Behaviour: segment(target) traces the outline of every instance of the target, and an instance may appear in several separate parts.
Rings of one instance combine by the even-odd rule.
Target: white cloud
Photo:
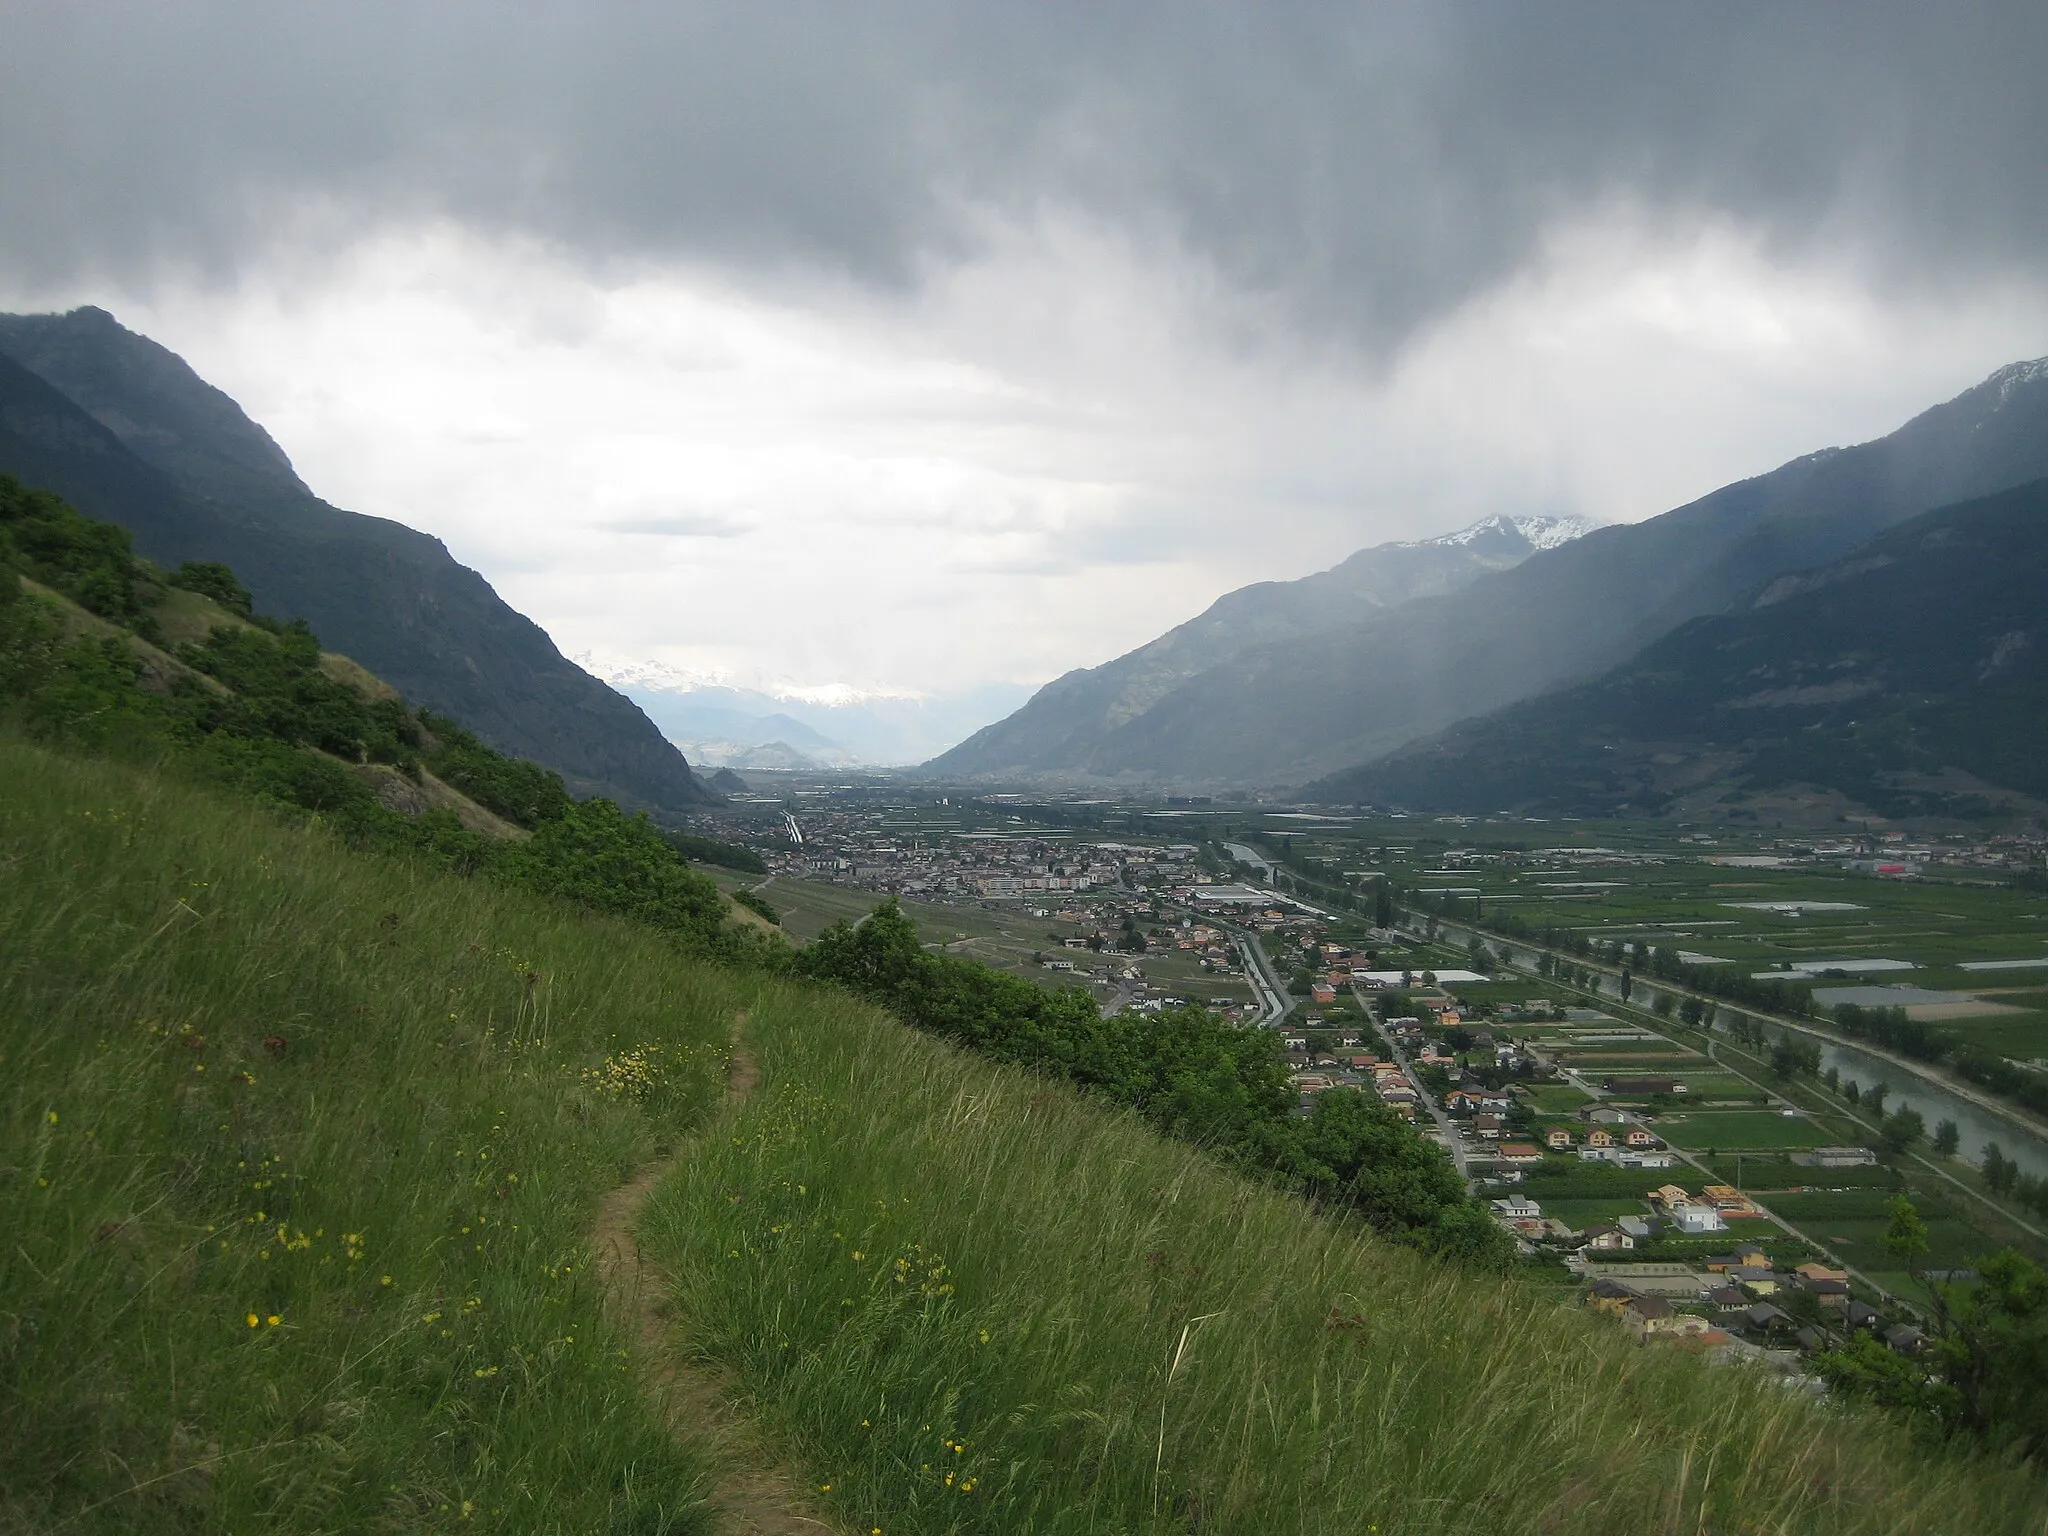
[[[663,264],[600,272],[542,245],[441,224],[379,230],[316,262],[276,249],[230,284],[55,295],[103,304],[185,356],[276,434],[310,484],[334,502],[435,532],[570,651],[643,661],[751,687],[927,696],[993,681],[1036,682],[1138,644],[1245,581],[1307,574],[1368,543],[1439,533],[1495,511],[1638,519],[1811,448],[1873,436],[2014,357],[2048,351],[2048,310],[2038,289],[1983,290],[1958,301],[1888,297],[1849,266],[1789,265],[1733,225],[1653,228],[1621,208],[1554,232],[1535,262],[1375,365],[1339,339],[1319,345],[1155,229],[1111,228],[1053,210],[1029,224],[983,222],[972,256],[930,261],[909,289],[885,295],[830,279]]]

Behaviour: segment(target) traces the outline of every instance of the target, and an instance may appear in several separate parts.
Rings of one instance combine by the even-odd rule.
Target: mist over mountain
[[[1602,816],[1680,810],[1696,815],[1853,810],[1891,816],[2043,810],[2048,804],[2048,479],[1908,520],[1825,566],[1776,577],[1727,613],[1691,620],[1595,682],[1521,702],[1310,789],[1313,795],[1433,810],[1519,809]]]
[[[1884,529],[1929,510],[2048,475],[2048,367],[2016,363],[1874,442],[1813,453],[1645,522],[1603,528],[1468,580],[1454,591],[1416,596],[1352,622],[1251,645],[1181,680],[1129,718],[1062,733],[1055,700],[1085,690],[1090,674],[1071,674],[1043,691],[1036,733],[1021,730],[1028,709],[930,765],[954,773],[1054,772],[1111,779],[1213,784],[1294,785],[1373,760],[1458,720],[1602,673],[1690,619],[1722,611],[1775,576],[1831,562]]]
[[[918,695],[834,686],[773,690],[715,681],[657,662],[617,662],[583,654],[578,661],[636,703],[692,761],[708,765],[791,769],[902,766],[921,762],[1023,703],[1029,690],[1018,684],[992,683],[950,694]]]
[[[1199,616],[1101,667],[1074,670],[1045,686],[1018,713],[987,727],[925,766],[933,773],[979,775],[1092,773],[1115,754],[1116,734],[1157,706],[1185,682],[1267,644],[1287,642],[1339,627],[1412,600],[1449,595],[1486,573],[1507,569],[1541,550],[1556,548],[1590,531],[1591,525],[1579,517],[1491,517],[1436,539],[1383,544],[1358,551],[1334,567],[1294,581],[1257,583],[1225,594]]]
[[[0,315],[0,470],[59,493],[88,515],[127,527],[139,552],[171,567],[191,559],[231,564],[268,615],[306,618],[327,644],[361,662],[414,701],[463,720],[492,746],[554,767],[580,793],[604,792],[630,804],[680,811],[715,800],[678,751],[631,702],[564,658],[542,629],[502,601],[480,574],[457,563],[439,540],[388,520],[334,508],[308,489],[277,444],[225,394],[204,381],[178,356],[89,306],[66,314]]]

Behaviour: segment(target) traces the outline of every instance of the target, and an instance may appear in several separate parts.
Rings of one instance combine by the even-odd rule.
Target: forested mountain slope
[[[716,799],[638,707],[564,658],[543,630],[503,602],[479,574],[457,563],[440,541],[394,522],[334,508],[305,487],[278,446],[230,398],[201,379],[180,358],[95,308],[58,315],[0,315],[0,471],[54,490],[87,514],[129,528],[140,552],[172,568],[186,560],[226,562],[246,580],[261,613],[304,617],[328,642],[384,677],[408,697],[463,720],[494,746],[556,768],[575,789],[658,809],[681,810]]]
[[[1311,791],[1326,798],[1475,811],[1515,807],[1589,814],[1638,813],[1688,803],[1798,788],[1819,789],[1883,814],[1987,810],[2015,795],[2048,802],[2048,479],[1921,516],[1886,532],[1835,562],[1776,578],[1729,613],[1691,620],[1595,682],[1533,699],[1463,724],[1377,764],[1335,777]]]

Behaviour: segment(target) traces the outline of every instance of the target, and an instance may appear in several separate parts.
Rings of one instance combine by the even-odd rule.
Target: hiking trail
[[[707,1502],[727,1536],[817,1536],[842,1530],[816,1511],[799,1476],[776,1460],[757,1428],[734,1403],[742,1394],[731,1371],[686,1359],[678,1341],[679,1330],[666,1275],[642,1253],[635,1231],[650,1192],[723,1116],[715,1115],[667,1157],[652,1160],[604,1198],[588,1242],[614,1318],[624,1328],[645,1367],[664,1422],[681,1442],[706,1454],[713,1479]],[[746,1015],[737,1016],[724,1107],[727,1112],[750,1096],[759,1081],[759,1068],[741,1039]]]

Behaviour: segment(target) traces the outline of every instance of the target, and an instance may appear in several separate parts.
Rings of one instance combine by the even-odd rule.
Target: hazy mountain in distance
[[[659,662],[606,661],[586,654],[577,660],[637,703],[671,740],[705,762],[736,762],[746,747],[779,744],[800,754],[813,767],[900,766],[918,763],[955,744],[981,726],[1015,709],[1029,694],[1024,686],[998,683],[937,695],[866,691],[843,686],[772,691],[715,682]],[[691,750],[694,744],[712,748],[708,754]]]
[[[1647,521],[1601,528],[1475,580],[1448,597],[1411,601],[1345,626],[1247,650],[1181,683],[1149,709],[1092,743],[1072,766],[1093,776],[1203,784],[1297,784],[1361,765],[1464,718],[1602,673],[1691,618],[1722,611],[1776,575],[1830,563],[1882,530],[1926,511],[2048,475],[2048,361],[2014,364],[1875,442],[1814,453]]]
[[[2048,801],[2048,479],[1908,520],[1827,565],[1775,578],[1728,612],[1689,621],[1594,682],[1511,705],[1309,789],[1316,798],[1396,805],[1418,810],[1724,814],[1745,802],[1780,814],[1851,809],[1891,816],[2021,811],[2038,816]]]
[[[1443,597],[1487,573],[1510,568],[1540,551],[1560,546],[1590,531],[1593,525],[1578,517],[1492,517],[1455,532],[1428,540],[1384,544],[1358,551],[1333,568],[1297,580],[1261,582],[1227,593],[1199,615],[1145,645],[1098,667],[1073,670],[1043,687],[1018,713],[987,727],[925,766],[932,774],[995,775],[1092,772],[1094,754],[1111,735],[1151,709],[1183,683],[1262,644],[1289,641],[1344,625],[1416,598]]]
[[[305,618],[326,644],[360,661],[411,699],[460,719],[494,747],[555,768],[578,793],[605,793],[633,805],[682,811],[715,800],[675,748],[633,704],[565,659],[542,629],[504,603],[480,575],[456,562],[439,540],[391,521],[332,508],[301,482],[282,450],[230,397],[203,381],[181,358],[91,307],[61,315],[0,315],[0,471],[61,494],[87,515],[127,527],[139,552],[171,567],[190,559],[231,564],[268,615]]]

